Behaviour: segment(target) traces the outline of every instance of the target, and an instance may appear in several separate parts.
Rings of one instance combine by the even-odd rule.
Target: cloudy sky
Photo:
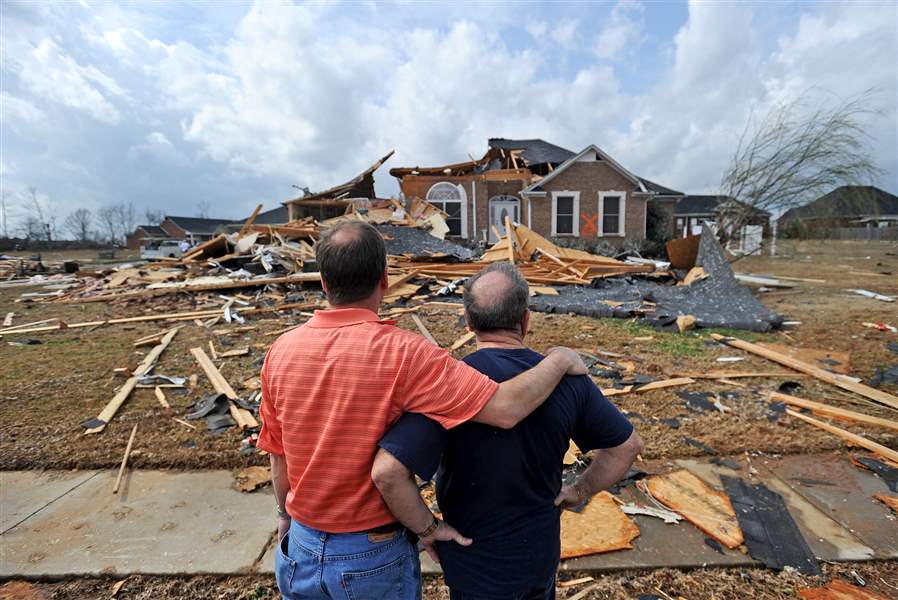
[[[895,2],[738,2],[480,3],[356,2],[334,3],[16,2],[3,0],[0,33],[1,182],[12,222],[23,217],[23,191],[33,185],[58,214],[125,201],[177,215],[196,216],[200,203],[209,203],[211,216],[240,218],[262,201],[268,209],[296,194],[291,184],[319,189],[344,181],[393,148],[398,152],[376,176],[379,196],[397,193],[388,167],[453,163],[484,154],[487,137],[540,137],[576,151],[593,142],[638,174],[689,193],[713,192],[750,114],[762,115],[773,105],[807,93],[815,101],[838,101],[874,88],[877,114],[868,119],[871,151],[884,171],[878,185],[898,193],[898,38]]]

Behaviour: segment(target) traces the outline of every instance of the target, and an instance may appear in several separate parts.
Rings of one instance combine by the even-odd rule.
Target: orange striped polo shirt
[[[285,509],[295,519],[306,526],[333,533],[362,531],[395,521],[372,481],[370,474],[379,439],[404,411],[422,413],[440,422],[447,429],[469,420],[481,410],[497,390],[498,384],[419,336],[395,327],[395,321],[380,321],[375,313],[365,309],[348,308],[318,311],[306,324],[279,337],[269,350],[261,373],[262,397],[260,412],[263,423],[257,447],[286,458],[290,488]]]

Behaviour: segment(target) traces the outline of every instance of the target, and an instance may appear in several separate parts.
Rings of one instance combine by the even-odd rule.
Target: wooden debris
[[[767,342],[759,342],[757,345],[762,347],[813,365],[825,370],[847,375],[850,371],[850,353],[811,348],[807,348]]]
[[[111,597],[116,597],[118,593],[119,593],[126,582],[128,578],[125,578],[113,584],[111,588],[110,593]]]
[[[692,267],[689,271],[685,277],[678,285],[686,286],[690,285],[695,282],[705,279],[709,276],[707,272],[701,267]]]
[[[476,337],[475,332],[470,331],[465,334],[456,340],[449,348],[450,352],[454,351],[464,346],[470,341]]]
[[[248,355],[250,351],[249,347],[241,347],[218,353],[218,358],[220,359],[236,357]]]
[[[559,581],[555,587],[562,588],[562,589],[576,586],[593,581],[594,581],[594,577],[590,576],[585,576],[587,577],[583,577],[571,580],[563,581]]]
[[[873,497],[887,506],[894,512],[898,515],[898,496],[891,496],[886,494],[880,493],[874,493]]]
[[[898,409],[898,397],[855,381],[843,375],[831,373],[813,365],[749,342],[712,333],[711,338],[733,347],[738,348],[763,357],[788,367],[815,377],[821,380],[895,409]]]
[[[196,430],[197,428],[196,426],[188,422],[178,418],[173,418],[173,420],[191,429]]]
[[[424,337],[435,346],[439,347],[440,345],[432,335],[427,328],[423,322],[417,314],[412,313],[411,317],[417,327],[423,336]]]
[[[884,596],[873,592],[867,589],[853,585],[838,579],[835,579],[825,586],[814,588],[803,588],[798,590],[798,596],[803,600],[889,600]]]
[[[582,512],[563,511],[561,518],[561,558],[564,559],[617,550],[633,548],[631,543],[639,534],[639,527],[622,512],[608,492],[602,492],[593,497]]]
[[[235,482],[231,485],[234,490],[246,493],[252,492],[271,483],[271,474],[270,467],[260,466],[251,466],[239,470],[234,474]]]
[[[240,234],[246,234],[250,229],[263,206],[263,204],[258,204],[257,206],[240,230]]]
[[[208,343],[209,348],[211,356],[212,356],[212,360],[218,360],[218,355],[213,343],[212,340],[209,340]]]
[[[704,372],[671,372],[667,374],[678,377],[687,377],[695,379],[719,379],[724,378],[728,379],[747,378],[761,377],[766,378],[771,377],[794,378],[810,376],[806,374],[800,374],[785,372],[747,372],[733,371],[712,370]]]
[[[794,288],[796,284],[789,283],[768,277],[758,276],[754,276],[739,274],[734,274],[735,279],[741,283],[770,288],[781,288],[785,289]]]
[[[628,515],[640,515],[649,516],[661,519],[665,524],[676,524],[683,519],[679,514],[665,509],[651,506],[642,506],[630,503],[620,505],[622,511]]]
[[[863,289],[851,289],[846,291],[852,292],[856,294],[880,301],[887,302],[891,303],[896,301],[895,297],[889,296],[882,294]]]
[[[212,384],[214,389],[219,393],[226,395],[229,400],[229,409],[232,417],[241,429],[252,428],[257,428],[259,425],[254,416],[248,411],[237,406],[233,401],[240,398],[205,353],[201,347],[196,347],[191,349],[192,353]]]
[[[13,325],[13,319],[16,313],[12,312],[8,312],[5,317],[3,323],[3,327],[9,327]]]
[[[823,430],[833,434],[841,438],[850,445],[864,448],[893,462],[898,464],[898,452],[861,436],[818,420],[787,408],[786,413],[792,416],[800,419]]]
[[[571,465],[577,462],[577,457],[582,453],[573,440],[570,440],[569,447],[565,454],[563,458],[563,465]]]
[[[699,478],[687,470],[681,469],[667,474],[654,476],[637,482],[637,486],[643,491],[692,523],[698,528],[728,548],[735,548],[743,543],[743,534],[738,524],[735,512],[726,494],[709,486]]]
[[[161,406],[166,409],[170,409],[170,405],[167,400],[163,391],[160,386],[155,386],[154,393]]]
[[[168,346],[180,328],[175,328],[167,333],[159,344],[148,353],[129,379],[124,383],[122,387],[103,409],[97,417],[101,424],[85,430],[85,434],[92,434],[102,432],[121,406],[126,401],[137,384],[140,376],[145,375],[151,371],[159,357]]]
[[[130,455],[133,444],[138,428],[138,424],[135,424],[132,430],[126,447],[118,473],[113,490],[114,495],[118,493],[119,488],[127,462]]]
[[[898,421],[877,417],[871,416],[851,410],[840,408],[817,402],[778,392],[771,392],[770,397],[771,400],[778,400],[790,405],[810,410],[820,416],[824,416],[840,420],[868,424],[898,431]]]
[[[676,322],[679,332],[681,333],[695,328],[696,318],[691,315],[682,315],[677,317]]]
[[[628,385],[619,389],[614,388],[602,389],[601,393],[607,397],[631,393],[637,393],[670,387],[690,384],[696,381],[688,377],[682,377],[652,382],[642,385]]]

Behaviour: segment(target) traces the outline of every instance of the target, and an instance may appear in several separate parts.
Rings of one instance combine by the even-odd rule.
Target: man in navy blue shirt
[[[539,600],[555,598],[555,578],[560,556],[560,509],[574,506],[619,481],[643,447],[640,438],[626,418],[601,393],[588,376],[565,377],[542,406],[509,430],[467,421],[447,432],[437,423],[419,414],[406,413],[382,439],[371,475],[392,512],[401,522],[424,522],[432,517],[421,499],[412,473],[429,480],[438,468],[436,483],[437,500],[447,522],[459,532],[454,540],[425,548],[442,566],[452,600]],[[529,321],[527,282],[513,265],[500,261],[467,281],[464,296],[466,321],[477,337],[478,350],[463,360],[500,383],[537,364],[543,357],[523,344]],[[572,439],[583,452],[595,450],[591,465],[571,486],[562,486],[563,457]]]

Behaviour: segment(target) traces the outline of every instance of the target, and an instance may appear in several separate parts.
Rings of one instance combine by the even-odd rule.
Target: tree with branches
[[[84,208],[80,208],[67,215],[63,223],[64,227],[74,238],[83,243],[89,240],[90,236],[90,230],[93,220],[93,215],[90,210]]]
[[[100,208],[97,212],[97,217],[105,238],[106,242],[113,245],[117,243],[118,239],[118,208],[114,205],[108,205]]]
[[[162,210],[147,208],[144,213],[144,220],[146,224],[151,225],[158,225],[165,219],[164,214]]]
[[[766,211],[776,217],[789,208],[802,205],[841,185],[868,184],[881,173],[868,151],[870,138],[864,126],[864,119],[877,112],[871,107],[875,91],[869,90],[861,95],[834,103],[824,101],[814,105],[810,102],[809,91],[793,101],[775,106],[760,122],[750,119],[743,132],[731,162],[724,174],[720,186],[720,195],[736,200],[729,201],[719,219],[718,235],[723,243],[735,236],[756,216]]]

